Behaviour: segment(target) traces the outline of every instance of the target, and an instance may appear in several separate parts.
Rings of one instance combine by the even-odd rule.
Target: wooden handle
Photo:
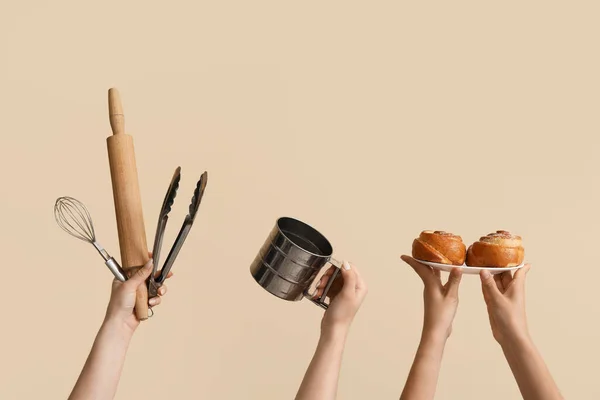
[[[117,89],[109,89],[109,114],[113,135],[107,138],[107,144],[115,210],[121,258],[121,264],[129,277],[133,274],[149,260],[148,254],[143,213],[133,141],[132,137],[124,133],[124,117]],[[148,316],[148,292],[145,285],[141,285],[137,290],[135,312],[138,320],[146,320]]]
[[[108,92],[108,96],[109,116],[110,124],[114,135],[125,134],[124,123],[124,115],[121,101],[119,93],[116,88],[111,88]]]

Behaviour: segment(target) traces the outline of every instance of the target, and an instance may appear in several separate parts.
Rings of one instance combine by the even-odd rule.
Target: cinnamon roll
[[[500,230],[480,238],[467,249],[466,265],[476,267],[485,267],[506,268],[520,265],[524,259],[524,249],[522,243],[522,238],[507,231]]]
[[[453,265],[464,265],[466,254],[466,247],[460,236],[450,233],[442,231],[423,231],[418,238],[413,241],[412,250],[412,255],[414,259],[425,261]]]

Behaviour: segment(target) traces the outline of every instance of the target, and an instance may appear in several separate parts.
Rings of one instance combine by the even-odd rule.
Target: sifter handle
[[[325,303],[325,300],[330,289],[335,280],[338,276],[340,272],[342,265],[338,260],[332,258],[327,262],[336,268],[335,269],[332,275],[324,289],[320,297],[315,299],[309,296],[307,296],[310,301],[324,309],[327,310],[329,304]]]

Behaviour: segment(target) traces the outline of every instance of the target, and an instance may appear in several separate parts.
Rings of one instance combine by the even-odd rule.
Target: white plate
[[[449,272],[454,268],[461,268],[464,274],[470,274],[479,275],[481,270],[488,270],[493,275],[501,273],[505,271],[513,271],[521,268],[524,266],[524,262],[517,266],[504,268],[490,267],[472,267],[464,265],[464,264],[459,266],[455,265],[443,264],[425,261],[419,260],[415,260],[421,263],[429,266],[433,268],[448,272]]]

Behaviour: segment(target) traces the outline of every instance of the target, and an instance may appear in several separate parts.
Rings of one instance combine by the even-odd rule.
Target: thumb
[[[516,271],[513,278],[512,284],[509,289],[509,293],[512,295],[520,295],[524,294],[526,277],[531,267],[531,264],[525,264],[524,266]]]
[[[341,269],[341,273],[343,278],[343,285],[342,292],[349,294],[354,294],[356,288],[357,278],[355,272],[351,268],[350,264],[345,260]]]
[[[482,291],[485,299],[492,299],[501,294],[497,286],[492,274],[487,270],[481,270],[480,275],[482,286]]]
[[[516,271],[514,275],[514,279],[522,285],[524,285],[526,276],[530,270],[531,266],[530,264],[526,264],[521,268],[520,268]]]
[[[459,285],[461,281],[462,275],[462,269],[455,267],[450,272],[446,287],[447,295],[454,298],[458,298]]]
[[[145,281],[150,275],[152,271],[153,265],[153,259],[150,259],[146,264],[132,275],[126,283],[129,286],[136,288],[141,284],[145,282]]]

